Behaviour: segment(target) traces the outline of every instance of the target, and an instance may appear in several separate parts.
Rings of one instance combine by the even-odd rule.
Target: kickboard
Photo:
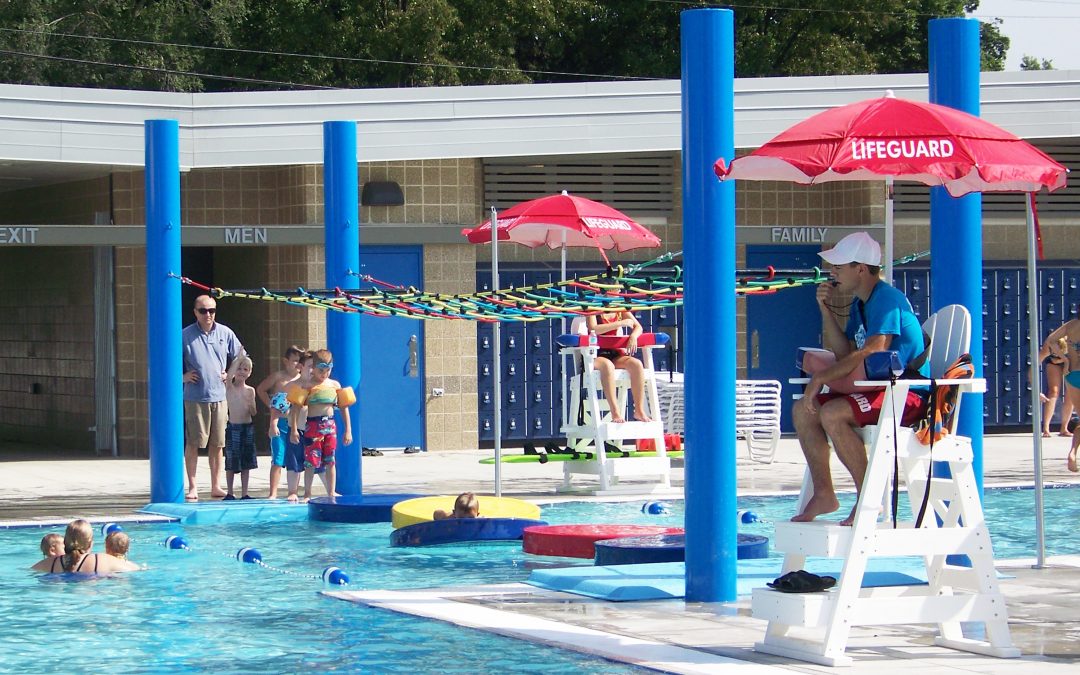
[[[501,459],[502,463],[539,463],[542,455],[536,454],[523,455],[519,454],[503,455]],[[572,454],[554,453],[546,453],[547,462],[558,462],[591,461],[596,459],[595,452],[590,459],[581,454],[576,460]],[[627,458],[656,457],[658,453],[651,451],[630,451]],[[673,458],[680,458],[684,457],[684,451],[668,451],[665,456]],[[608,451],[605,456],[609,459],[623,459],[622,453]],[[478,460],[482,464],[495,464],[495,457]]]

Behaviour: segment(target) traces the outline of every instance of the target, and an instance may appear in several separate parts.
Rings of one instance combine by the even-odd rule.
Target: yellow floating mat
[[[433,513],[438,508],[452,513],[457,496],[438,496],[415,498],[399,502],[392,507],[392,526],[396,529],[417,523],[431,521]],[[481,517],[502,518],[519,518],[536,520],[540,519],[540,507],[530,502],[514,498],[477,495]]]

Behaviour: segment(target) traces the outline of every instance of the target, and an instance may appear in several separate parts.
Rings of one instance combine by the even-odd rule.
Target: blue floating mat
[[[428,521],[412,524],[395,530],[390,534],[391,547],[420,546],[479,541],[522,540],[525,527],[537,525],[547,525],[544,521],[516,518],[453,518]]]
[[[681,562],[685,560],[685,534],[664,534],[621,538],[597,541],[595,545],[595,556],[594,561],[596,566],[670,562]],[[761,535],[738,533],[737,556],[738,560],[768,558],[768,538]]]
[[[152,503],[142,508],[139,512],[171,517],[185,524],[195,525],[239,523],[292,522],[308,520],[308,510],[301,504],[289,503],[282,500],[233,500],[181,503]]]
[[[351,523],[372,523],[391,522],[393,506],[399,502],[425,496],[425,495],[411,494],[372,494],[349,496],[338,496],[332,502],[326,497],[318,497],[309,501],[307,512],[312,521]]]
[[[590,566],[534,570],[526,583],[545,589],[568,592],[609,601],[631,601],[684,598],[685,594],[685,564],[681,562],[671,562],[600,567]],[[864,576],[863,588],[927,584],[922,558],[894,558],[890,559],[872,559]],[[737,564],[737,596],[749,596],[754,588],[762,587],[780,575],[782,560],[776,558],[739,560]],[[817,574],[838,577],[844,561],[836,559],[809,559],[807,570]]]

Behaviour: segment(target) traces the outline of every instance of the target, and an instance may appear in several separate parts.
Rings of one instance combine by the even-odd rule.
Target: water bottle
[[[596,349],[598,345],[598,339],[597,335],[595,331],[589,331],[588,345],[590,349]]]

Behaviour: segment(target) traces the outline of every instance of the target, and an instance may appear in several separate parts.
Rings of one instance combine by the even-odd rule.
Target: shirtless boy
[[[281,358],[281,368],[267,376],[256,388],[257,397],[270,411],[268,435],[270,439],[271,461],[269,499],[276,499],[282,468],[286,466],[286,446],[289,433],[289,423],[287,414],[289,405],[285,398],[286,388],[300,378],[300,361],[304,351],[296,345],[290,345]]]

